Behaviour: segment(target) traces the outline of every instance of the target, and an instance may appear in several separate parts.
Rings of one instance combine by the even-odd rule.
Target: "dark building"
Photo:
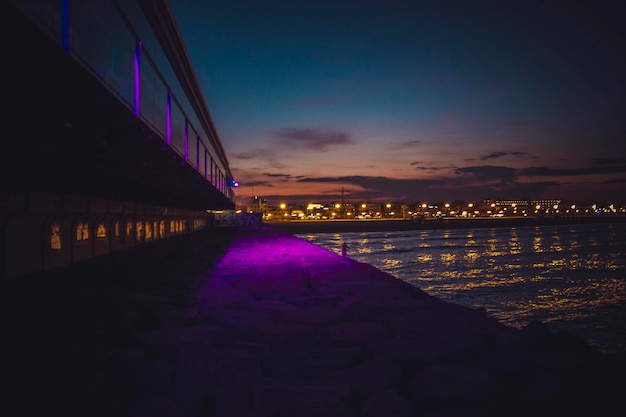
[[[3,279],[14,279],[24,274],[45,270],[157,240],[203,229],[209,224],[210,210],[234,210],[234,183],[228,162],[190,60],[167,1],[124,0],[82,1],[74,0],[10,1],[2,5],[2,24],[7,33],[3,63],[5,86],[4,91],[6,130],[2,139],[0,193],[0,249]]]

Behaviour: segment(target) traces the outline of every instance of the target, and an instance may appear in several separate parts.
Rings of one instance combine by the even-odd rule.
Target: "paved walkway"
[[[623,361],[601,355],[580,339],[569,334],[553,333],[537,322],[522,330],[506,327],[479,311],[444,302],[366,264],[359,263],[269,227],[261,226],[217,231],[157,249],[139,248],[130,261],[122,256],[32,278],[8,287],[7,371],[9,416],[51,415],[155,417],[160,416],[306,417],[443,416],[598,415],[618,404],[624,385],[609,378],[623,375]]]

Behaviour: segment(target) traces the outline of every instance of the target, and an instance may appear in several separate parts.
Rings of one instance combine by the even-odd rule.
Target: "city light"
[[[577,202],[566,202],[556,199],[528,200],[498,200],[490,199],[479,202],[466,202],[459,200],[448,202],[425,202],[413,203],[389,202],[379,203],[363,201],[352,203],[348,201],[321,203],[310,203],[302,204],[282,202],[273,207],[266,204],[260,204],[260,199],[257,197],[244,209],[250,213],[262,211],[262,218],[277,221],[295,221],[348,220],[398,220],[421,221],[432,219],[441,219],[495,217],[527,217],[534,216],[538,218],[601,215],[605,216],[626,214],[626,206],[614,204],[593,204]]]

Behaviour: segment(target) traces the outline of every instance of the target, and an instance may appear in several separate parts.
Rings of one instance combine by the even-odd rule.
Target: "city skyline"
[[[300,211],[304,215],[316,212],[348,211],[358,215],[359,212],[381,213],[393,211],[421,212],[428,212],[433,215],[440,212],[451,212],[457,216],[470,217],[477,215],[494,214],[508,210],[508,214],[519,212],[524,215],[549,214],[587,215],[602,214],[626,214],[626,203],[620,202],[603,202],[576,200],[566,200],[550,198],[546,199],[514,199],[450,200],[428,201],[391,201],[381,202],[343,198],[339,200],[312,200],[305,203],[286,200],[281,200],[275,204],[271,204],[266,200],[258,197],[250,200],[245,204],[238,205],[237,211],[252,213],[281,212],[287,212]],[[335,218],[336,213],[331,216]]]
[[[276,2],[235,1],[212,6],[199,1],[181,0],[171,5],[239,187],[236,191],[238,205],[257,195],[276,205],[280,201],[306,202],[339,200],[343,189],[350,198],[371,201],[470,200],[518,198],[611,201],[626,196],[626,83],[622,74],[626,72],[626,34],[617,12],[618,3],[572,4],[532,1],[517,5],[489,1],[467,2],[362,1]]]

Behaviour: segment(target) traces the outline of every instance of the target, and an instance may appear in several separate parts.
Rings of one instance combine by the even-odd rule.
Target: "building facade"
[[[234,210],[234,182],[228,161],[171,10],[167,1],[122,0],[54,0],[30,1],[10,0],[2,5],[3,27],[9,28],[8,51],[5,55],[6,99],[10,132],[2,140],[0,198],[0,243],[3,279],[10,279],[205,228],[211,221],[211,210]]]

